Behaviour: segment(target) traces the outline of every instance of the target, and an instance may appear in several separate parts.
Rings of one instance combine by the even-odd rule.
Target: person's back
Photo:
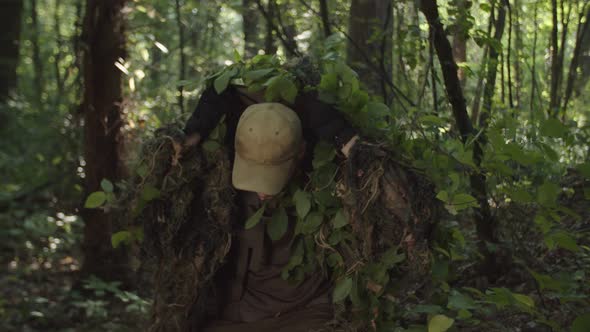
[[[238,189],[237,201],[239,219],[226,266],[217,276],[217,294],[220,305],[217,319],[212,321],[206,331],[304,331],[322,329],[332,317],[329,282],[324,274],[316,273],[304,276],[302,281],[294,283],[283,278],[283,270],[290,260],[295,235],[296,213],[292,207],[285,206],[283,196],[279,195],[289,183],[297,182],[297,174],[305,149],[300,121],[294,111],[278,103],[262,103],[250,106],[240,117],[235,134],[235,155],[232,178],[233,185]],[[269,226],[274,218],[283,218],[287,221],[284,229],[269,234]],[[245,221],[258,213],[262,213],[257,224],[246,230]]]

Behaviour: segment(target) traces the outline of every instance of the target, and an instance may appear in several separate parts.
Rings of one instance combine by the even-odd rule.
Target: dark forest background
[[[590,331],[590,145],[590,86],[590,1],[582,0],[349,0],[174,0],[1,0],[0,11],[0,161],[0,331],[141,331],[149,314],[150,293],[129,281],[138,263],[129,253],[142,234],[117,218],[116,197],[125,179],[139,171],[133,167],[142,141],[162,125],[185,120],[195,106],[208,76],[228,66],[259,55],[275,55],[283,63],[307,54],[317,60],[322,66],[322,89],[341,93],[347,75],[356,75],[371,102],[358,105],[353,97],[349,102],[355,125],[375,138],[393,145],[436,184],[437,198],[445,204],[449,215],[439,226],[432,250],[432,291],[419,306],[407,307],[390,331]],[[403,323],[405,315],[414,314],[411,325]]]

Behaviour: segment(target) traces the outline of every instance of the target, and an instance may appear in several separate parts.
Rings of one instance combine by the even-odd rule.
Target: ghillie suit
[[[206,319],[208,309],[215,306],[215,298],[211,296],[214,276],[222,265],[231,245],[231,238],[235,223],[234,191],[231,186],[231,169],[227,152],[222,147],[210,153],[201,145],[186,152],[180,158],[178,142],[182,142],[183,132],[177,127],[168,127],[155,133],[155,137],[146,143],[143,156],[149,167],[139,183],[136,200],[142,201],[141,187],[148,184],[160,190],[158,197],[141,203],[144,207],[134,220],[136,224],[143,224],[145,234],[143,264],[153,273],[153,304],[150,331],[200,331]],[[432,185],[414,170],[395,159],[393,154],[382,146],[359,142],[354,147],[341,169],[337,190],[355,237],[355,246],[340,246],[318,245],[319,250],[338,250],[344,259],[343,271],[349,275],[384,258],[389,253],[398,251],[405,256],[402,263],[388,270],[388,278],[396,281],[395,293],[381,294],[395,302],[403,301],[419,289],[428,276],[430,262],[428,242],[429,232],[441,208],[436,202]],[[370,330],[372,317],[365,317],[356,323],[352,321],[352,305],[337,305],[334,323],[329,329],[356,331]],[[358,279],[360,284],[374,293],[383,293],[386,287],[373,280]],[[320,230],[316,242],[325,244]]]

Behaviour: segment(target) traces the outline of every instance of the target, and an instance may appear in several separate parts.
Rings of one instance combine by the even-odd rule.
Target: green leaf
[[[251,217],[249,217],[245,224],[245,229],[247,230],[252,228],[257,225],[260,221],[262,217],[266,207],[266,205],[264,205],[256,211]]]
[[[513,293],[513,296],[516,301],[521,304],[525,306],[525,307],[534,308],[535,304],[533,299],[528,296],[523,294],[519,294]]]
[[[221,147],[221,146],[217,141],[211,140],[206,140],[202,145],[203,149],[208,152],[211,153],[212,153],[220,149]]]
[[[381,262],[388,268],[392,268],[393,267],[399,263],[405,260],[406,256],[403,252],[398,254],[398,248],[390,248],[383,254],[381,258]]]
[[[547,220],[548,219],[541,215],[536,215],[534,219],[535,224],[539,227],[543,234],[544,234],[548,233],[551,229],[553,225],[553,223]]]
[[[278,75],[271,78],[264,84],[267,88],[265,94],[265,100],[269,102],[276,101],[280,97],[287,102],[292,104],[293,103],[298,92],[297,87],[293,81],[285,75]]]
[[[448,330],[454,323],[454,319],[452,319],[444,315],[440,314],[434,316],[429,320],[428,325],[428,332],[444,332]]]
[[[576,166],[576,168],[585,178],[590,179],[590,162],[587,162]]]
[[[85,208],[96,208],[104,204],[106,200],[107,197],[104,191],[97,191],[92,193],[88,196],[84,205]]]
[[[336,151],[333,145],[325,141],[319,141],[314,150],[314,155],[312,163],[314,169],[317,169],[329,163],[333,160],[336,155]]]
[[[445,121],[437,116],[433,115],[427,115],[420,117],[418,120],[421,124],[429,126],[443,126],[445,123]]]
[[[318,212],[312,212],[307,215],[307,216],[304,221],[302,227],[302,232],[305,234],[310,234],[316,232],[318,228],[322,223],[324,218],[322,214]]]
[[[229,70],[224,71],[220,76],[215,79],[214,84],[214,88],[217,93],[217,94],[221,94],[226,89],[229,84],[230,80],[237,74],[237,68],[234,67]]]
[[[552,182],[546,182],[538,188],[537,197],[537,202],[543,206],[550,207],[554,206],[559,193],[560,187]]]
[[[541,125],[540,129],[540,133],[544,136],[556,138],[561,138],[565,136],[568,132],[568,128],[561,123],[558,119],[553,118],[549,118]]]
[[[478,203],[474,197],[469,194],[464,193],[461,193],[454,195],[452,199],[452,203],[451,203],[457,211],[471,207],[477,207]]]
[[[533,199],[533,198],[525,189],[521,188],[518,188],[511,192],[510,197],[514,202],[519,203],[530,203]]]
[[[148,202],[159,197],[160,195],[160,191],[152,185],[148,184],[147,183],[142,190],[141,195],[141,199],[147,202]]]
[[[391,111],[389,107],[386,105],[382,103],[376,102],[370,102],[368,103],[367,104],[367,110],[369,114],[369,117],[373,118],[384,117],[390,115]]]
[[[100,184],[102,189],[105,190],[103,191],[109,193],[113,192],[113,190],[114,188],[112,183],[107,179],[103,179]]]
[[[309,194],[306,192],[301,190],[297,190],[294,195],[293,197],[293,201],[295,205],[297,213],[297,214],[301,220],[302,219],[306,217],[309,212],[311,208],[311,200]]]
[[[552,290],[558,291],[562,291],[563,286],[561,282],[548,275],[538,273],[530,269],[527,269],[535,279],[537,282],[541,290],[547,289]]]
[[[270,238],[274,241],[281,239],[287,231],[288,227],[288,217],[284,207],[279,207],[275,212],[267,226],[267,232]]]
[[[285,78],[284,86],[282,86],[281,93],[280,92],[282,99],[291,104],[293,104],[297,95],[298,91],[297,87],[293,81],[289,79]]]
[[[551,236],[552,240],[560,247],[569,250],[573,252],[578,252],[580,249],[577,244],[574,238],[567,233],[563,231],[561,231],[556,233]]]
[[[111,237],[111,243],[113,248],[117,248],[122,242],[126,242],[127,243],[131,240],[133,236],[132,236],[131,232],[127,231],[120,231],[116,233],[114,233]]]
[[[244,79],[248,81],[255,81],[265,77],[266,76],[271,73],[276,69],[272,68],[266,68],[268,69],[263,69],[253,70],[246,72],[243,76]]]
[[[336,282],[333,293],[333,303],[337,303],[340,302],[349,296],[350,292],[351,292],[353,280],[349,277],[348,277],[341,279]]]
[[[468,295],[460,293],[459,291],[453,290],[450,295],[448,301],[447,307],[454,310],[469,309],[476,309],[477,307],[473,299]]]
[[[437,314],[442,312],[443,310],[442,306],[436,305],[424,305],[420,304],[413,307],[415,308],[410,311],[413,312],[418,313]]]
[[[586,313],[579,316],[575,319],[571,327],[571,328],[570,332],[585,332],[590,331],[590,313]]]
[[[339,209],[332,220],[332,224],[335,229],[337,229],[346,226],[348,223],[348,219],[347,219],[343,209]]]
[[[447,192],[443,190],[444,191],[440,191],[436,196],[436,198],[446,203],[449,201],[449,196]]]

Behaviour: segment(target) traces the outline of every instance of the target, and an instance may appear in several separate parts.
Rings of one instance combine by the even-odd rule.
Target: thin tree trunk
[[[61,0],[55,0],[54,17],[54,30],[56,41],[56,51],[54,55],[54,67],[57,90],[55,101],[55,105],[59,104],[64,88],[64,80],[61,74],[60,70],[60,66],[62,51],[63,44],[60,29],[61,25],[60,18],[60,14]]]
[[[480,115],[479,122],[479,127],[483,128],[487,127],[489,118],[491,114],[497,71],[498,59],[500,54],[496,48],[492,47],[490,49],[489,63],[487,69],[487,76],[483,99],[483,108],[484,112]],[[495,29],[494,38],[500,45],[504,31],[506,16],[506,9],[508,5],[508,0],[503,0],[498,9],[498,15],[495,24]]]
[[[378,73],[371,69],[375,64],[379,64],[378,67],[388,80],[391,80],[392,74],[392,42],[393,24],[392,15],[393,9],[391,0],[353,0],[350,7],[349,35],[350,39],[347,48],[347,59],[350,66],[357,71],[360,79],[372,93],[381,95],[387,104],[390,100],[390,91],[387,87],[387,81],[382,78]],[[361,49],[357,45],[365,45]]]
[[[506,87],[505,80],[505,69],[504,52],[504,48],[502,48],[502,50],[499,54],[500,74],[500,91],[501,103],[505,105],[506,94],[505,93],[505,85]],[[485,104],[485,99],[484,102]]]
[[[293,19],[290,14],[291,4],[290,0],[285,0],[277,4],[275,15],[277,19],[277,28],[281,30],[284,37],[286,51],[287,57],[296,57],[301,55],[299,51],[298,45],[295,38],[297,35],[297,28],[295,23]]]
[[[87,0],[82,39],[85,46],[83,54],[84,93],[81,107],[84,117],[85,192],[89,194],[100,189],[100,180],[107,179],[113,183],[121,178],[123,169],[120,154],[122,139],[120,130],[123,124],[122,111],[122,73],[113,64],[125,56],[125,40],[123,11],[125,0]],[[81,272],[83,276],[94,275],[107,280],[125,280],[126,258],[122,249],[114,250],[111,245],[111,234],[117,223],[117,215],[112,211],[108,212],[100,209],[89,209],[83,208],[81,213],[84,220],[84,236],[83,245],[84,261]]]
[[[551,0],[552,20],[551,45],[551,71],[550,94],[550,107],[547,113],[551,116],[556,116],[558,109],[558,91],[560,75],[559,75],[561,66],[559,58],[558,20],[557,0]]]
[[[42,97],[44,84],[43,71],[43,63],[41,59],[41,52],[39,42],[39,36],[40,32],[39,28],[37,8],[37,0],[31,0],[30,4],[31,26],[31,41],[33,53],[34,84],[35,90],[35,100],[38,106],[42,106]]]
[[[10,94],[16,88],[17,80],[17,76],[16,71],[18,62],[21,26],[21,20],[23,5],[23,0],[9,0],[0,2],[0,19],[3,23],[4,28],[0,35],[0,103],[4,102]],[[0,121],[0,126],[5,122]]]
[[[436,69],[434,63],[434,34],[431,28],[429,39],[429,58],[431,77],[431,84],[433,104],[434,114],[438,115],[439,111],[438,110],[438,97],[437,93],[436,74]],[[436,133],[438,139],[438,132],[437,134]],[[459,71],[458,73],[458,78],[459,76]],[[460,77],[459,80],[461,81]]]
[[[287,26],[283,22],[281,13],[280,13],[275,0],[270,0],[268,4],[268,9],[265,9],[261,1],[262,0],[254,0],[259,10],[263,15],[267,23],[267,29],[271,30],[281,42],[288,56],[301,56],[294,38],[295,36],[293,25]],[[274,21],[275,15],[278,19],[276,24]],[[267,36],[267,43],[270,39],[269,34]]]
[[[273,26],[271,20],[266,20],[266,25],[265,48],[265,54],[276,54],[277,48],[274,38],[274,31]],[[276,6],[275,0],[268,0],[267,10],[269,17],[274,17],[274,9]]]
[[[515,29],[515,55],[514,59],[515,77],[515,92],[516,106],[520,109],[522,105],[521,100],[522,78],[522,70],[520,62],[522,57],[523,43],[522,32],[520,18],[521,9],[520,4],[520,0],[514,0],[513,8],[515,16],[515,20],[513,21]]]
[[[579,65],[580,74],[578,78],[573,87],[574,91],[574,95],[577,96],[581,94],[583,89],[586,85],[590,77],[590,31],[585,34],[580,43],[579,60]],[[590,10],[589,8],[585,10]]]
[[[508,91],[508,95],[509,105],[512,113],[514,116],[514,108],[513,89],[513,85],[511,67],[512,62],[511,61],[512,40],[513,22],[512,9],[507,1],[507,8],[509,16],[509,24],[508,39],[508,43],[506,59],[507,77]]]
[[[263,48],[262,44],[263,40],[259,36],[260,13],[256,8],[256,4],[251,0],[242,0],[242,7],[243,27],[245,47],[244,48],[244,53],[247,58],[253,57],[257,54],[259,50]]]
[[[180,0],[175,0],[176,17],[176,21],[178,30],[179,42],[179,81],[185,81],[186,65],[186,61],[184,51],[184,46],[185,42],[184,37],[184,28],[182,23],[182,19],[181,10]],[[177,93],[178,103],[181,113],[184,113],[183,83],[178,84]]]
[[[468,15],[467,0],[455,0],[453,4],[457,7],[458,15],[457,22],[454,29],[453,34],[453,54],[454,58],[457,63],[463,63],[467,61],[467,39],[468,37],[466,29],[464,28],[464,24],[466,24]],[[458,75],[460,82],[461,80],[462,87],[465,87],[466,81],[465,73],[463,68],[458,68]]]
[[[535,120],[535,115],[534,111],[535,109],[534,104],[534,100],[536,84],[536,52],[538,36],[538,30],[534,28],[532,55],[531,78],[531,87],[530,108],[530,112],[531,120]],[[537,26],[538,12],[538,3],[535,2],[534,7],[534,12],[533,14],[534,18],[534,26]]]
[[[590,34],[590,12],[585,4],[580,15],[578,23],[578,30],[576,36],[576,41],[570,66],[568,75],[563,106],[563,116],[565,116],[570,99],[571,98],[578,75],[579,62],[583,47],[583,43]]]
[[[474,123],[478,123],[479,116],[481,103],[481,98],[484,88],[484,80],[486,71],[489,64],[488,58],[491,46],[487,45],[485,49],[482,57],[482,61],[480,67],[479,77],[478,81],[474,95],[472,108],[471,121]],[[487,36],[491,36],[492,27],[494,26],[495,22],[494,12],[495,10],[495,3],[492,3],[487,31]]]
[[[83,2],[86,0],[76,0],[75,7],[76,15],[76,19],[74,24],[76,33],[72,40],[72,45],[74,53],[74,65],[77,69],[77,73],[73,83],[74,94],[76,98],[75,100],[81,100],[82,88],[83,85],[82,80],[82,54],[81,41],[79,37],[82,35],[83,27],[83,15],[82,11],[83,7]]]
[[[326,37],[326,38],[332,34],[330,24],[329,16],[329,12],[327,0],[319,0],[320,7],[320,11],[324,33],[324,37]]]
[[[421,0],[421,8],[434,34],[434,43],[442,69],[447,95],[452,106],[454,116],[463,141],[467,141],[469,136],[474,134],[472,124],[467,113],[466,105],[460,82],[457,75],[457,66],[453,58],[452,47],[446,36],[438,11],[436,0]],[[497,223],[491,212],[487,197],[487,187],[485,174],[480,172],[469,176],[473,194],[479,204],[479,208],[475,210],[476,228],[479,242],[478,246],[480,251],[484,256],[484,261],[481,267],[484,275],[491,277],[496,276],[500,271],[496,255],[489,250],[486,243],[498,243],[497,230]],[[481,145],[483,135],[474,141],[473,159],[476,165],[480,165],[483,153]]]

